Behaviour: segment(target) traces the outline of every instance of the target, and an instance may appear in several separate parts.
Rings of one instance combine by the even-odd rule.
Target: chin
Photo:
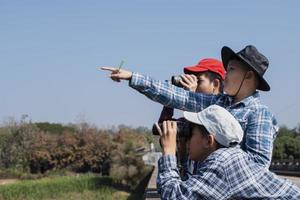
[[[193,160],[194,160],[194,156],[190,153],[188,154],[190,159]]]
[[[190,159],[194,161],[198,161],[199,158],[196,157],[191,155],[190,153]]]

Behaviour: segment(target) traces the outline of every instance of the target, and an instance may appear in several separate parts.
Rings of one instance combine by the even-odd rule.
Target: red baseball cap
[[[222,61],[220,61],[216,59],[211,58],[208,58],[200,60],[198,64],[197,65],[184,67],[184,73],[188,74],[193,73],[195,73],[209,71],[219,74],[224,81],[225,77],[225,69],[224,69]]]

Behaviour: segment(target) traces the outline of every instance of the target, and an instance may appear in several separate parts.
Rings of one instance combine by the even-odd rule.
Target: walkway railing
[[[300,177],[300,160],[298,159],[292,160],[284,159],[286,160],[281,159],[283,160],[273,160],[269,169],[277,174],[282,175],[295,176]]]
[[[158,170],[157,166],[155,166],[148,184],[145,191],[145,195],[144,196],[145,200],[156,200],[160,199],[160,197],[157,191],[156,183],[157,175],[157,170]]]
[[[149,152],[143,156],[143,159],[146,164],[152,165],[154,166],[151,177],[145,190],[144,197],[145,200],[156,200],[160,199],[160,196],[157,191],[156,183],[158,171],[157,163],[162,154],[159,152]]]

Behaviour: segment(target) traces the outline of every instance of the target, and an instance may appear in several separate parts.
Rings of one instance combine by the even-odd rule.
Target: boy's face
[[[208,137],[204,136],[204,135],[199,128],[200,127],[195,126],[192,130],[192,136],[189,142],[189,155],[191,160],[199,161],[201,162],[205,160],[210,153],[211,151],[211,146],[210,146],[208,141]]]
[[[226,75],[224,83],[224,92],[225,92],[229,95],[236,95],[236,94],[239,89],[241,83],[244,77],[248,70],[246,66],[244,64],[237,60],[230,60],[228,64],[227,69]]]
[[[214,86],[213,82],[211,81],[210,80],[205,73],[199,73],[197,76],[198,80],[197,89],[196,87],[196,92],[199,92],[207,94],[211,94],[217,91],[215,87]]]

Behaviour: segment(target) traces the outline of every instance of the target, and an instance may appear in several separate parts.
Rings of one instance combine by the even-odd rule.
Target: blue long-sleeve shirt
[[[267,107],[261,104],[259,97],[259,93],[257,92],[237,103],[233,103],[233,98],[225,94],[215,95],[191,92],[175,86],[168,82],[155,80],[148,76],[142,75],[134,72],[129,83],[130,86],[154,101],[158,102],[166,106],[186,111],[194,112],[198,112],[211,105],[216,104],[225,108],[238,120],[242,127],[245,135],[242,144],[242,149],[245,150],[254,161],[268,168],[270,165],[272,154],[273,142],[276,137],[278,129],[277,121]]]
[[[202,162],[198,166],[196,173],[190,177],[185,181],[181,181],[178,171],[176,161],[176,157],[172,155],[166,155],[161,157],[158,162],[158,168],[157,187],[162,199],[186,200],[201,199],[211,200],[236,199],[257,199],[300,200],[300,188],[294,184],[284,179],[278,177],[263,166],[256,163],[251,159],[250,160],[249,155],[238,147],[231,147],[229,148],[220,148],[212,153]]]

